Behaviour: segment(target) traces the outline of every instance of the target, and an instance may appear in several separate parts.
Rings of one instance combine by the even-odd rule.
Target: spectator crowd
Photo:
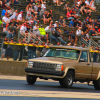
[[[28,59],[35,57],[37,57],[36,52],[37,51],[42,52],[42,49],[36,47],[35,45],[40,45],[39,42],[39,41],[43,41],[41,43],[41,45],[49,45],[55,43],[53,44],[62,45],[72,45],[77,46],[79,38],[80,40],[82,39],[87,42],[89,42],[91,36],[99,36],[100,34],[100,15],[97,16],[97,19],[91,19],[92,13],[97,11],[94,0],[75,0],[72,6],[70,8],[70,5],[68,1],[64,0],[52,0],[51,2],[55,3],[54,4],[54,5],[63,7],[64,13],[66,17],[60,16],[59,20],[54,21],[53,11],[54,12],[55,12],[54,9],[49,9],[48,11],[47,6],[48,0],[27,0],[27,4],[25,10],[26,11],[15,9],[10,5],[15,5],[15,4],[19,5],[20,4],[20,0],[0,0],[0,5],[3,9],[1,13],[2,22],[3,32],[5,32],[7,36],[6,37],[8,38],[5,38],[4,42],[12,43],[16,43],[17,42],[23,44],[23,43],[28,45],[31,44],[35,46],[33,47],[28,46]],[[8,60],[11,55],[13,51],[13,59],[16,61],[20,52],[19,62],[20,61],[23,59],[23,53],[26,48],[23,46],[19,47],[21,46],[4,45],[3,47],[2,60],[4,57],[6,52],[6,55]],[[17,36],[19,35],[23,37],[22,41],[20,38],[18,41],[16,41],[14,40],[15,36]],[[68,28],[72,28],[72,30],[62,30],[62,27]],[[84,14],[88,16],[82,21],[81,18]],[[43,24],[39,25],[42,21]],[[35,38],[35,42],[33,41]],[[43,26],[45,25],[46,27]],[[66,37],[63,36],[65,35]],[[66,5],[65,3],[66,1]],[[67,36],[67,40],[66,38]]]

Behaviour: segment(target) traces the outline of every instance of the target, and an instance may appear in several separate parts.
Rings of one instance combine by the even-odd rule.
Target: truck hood
[[[61,58],[49,57],[38,57],[40,58],[29,59],[29,61],[37,61],[35,62],[39,61],[37,62],[43,62],[54,63],[58,64],[71,63],[76,62],[78,60],[73,60]]]

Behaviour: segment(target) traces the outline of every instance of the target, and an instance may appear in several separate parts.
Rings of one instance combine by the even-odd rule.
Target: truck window
[[[87,51],[82,51],[80,59],[83,59],[85,61],[83,62],[88,62],[88,60]]]

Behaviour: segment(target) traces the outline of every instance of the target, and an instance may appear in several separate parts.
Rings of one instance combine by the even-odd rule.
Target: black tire
[[[93,80],[94,87],[96,90],[100,90],[100,77],[98,80],[94,81]]]
[[[63,86],[67,88],[71,88],[73,84],[74,77],[74,73],[72,71],[68,71],[67,75],[64,77],[63,82]]]
[[[60,85],[63,87],[63,80],[59,80]]]
[[[28,75],[26,77],[28,84],[32,84],[31,85],[35,83],[37,78],[36,76]]]

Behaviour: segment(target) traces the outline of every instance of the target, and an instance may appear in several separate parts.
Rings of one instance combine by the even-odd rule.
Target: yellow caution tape
[[[33,46],[38,47],[44,48],[43,47],[49,48],[49,46],[37,45],[26,44],[14,43],[3,43],[7,45],[11,45],[24,46],[32,46],[35,47]],[[100,51],[94,50],[90,50],[91,53],[100,53]]]
[[[40,45],[36,45],[26,44],[14,43],[3,43],[7,45],[11,45],[24,46],[31,46],[35,47],[33,46],[37,47],[41,47],[41,48],[46,47],[44,46]],[[49,46],[46,46],[47,47],[45,48],[49,48]]]

